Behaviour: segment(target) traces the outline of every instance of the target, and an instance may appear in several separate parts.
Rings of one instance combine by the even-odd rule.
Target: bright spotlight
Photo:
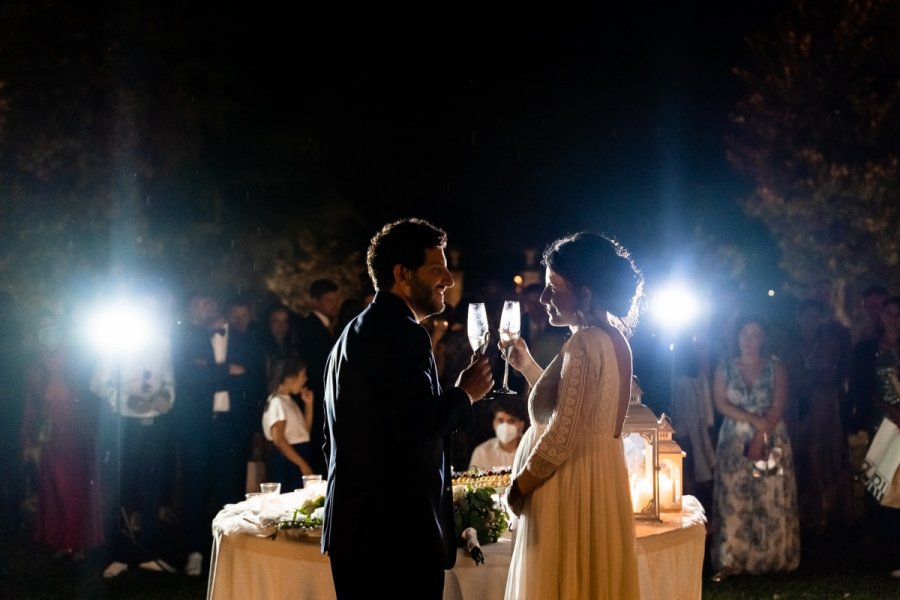
[[[775,292],[773,289],[769,289],[768,292],[768,296],[770,297],[774,297],[776,293]]]
[[[86,335],[92,346],[100,353],[116,356],[128,355],[137,351],[145,346],[153,332],[151,317],[142,307],[126,300],[119,300],[96,309],[87,321]]]
[[[672,283],[661,287],[657,293],[651,295],[650,302],[650,312],[655,321],[662,327],[670,331],[679,331],[692,322],[700,313],[702,305],[692,290],[685,283]]]

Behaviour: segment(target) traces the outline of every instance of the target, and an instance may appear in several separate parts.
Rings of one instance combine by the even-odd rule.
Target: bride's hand
[[[517,517],[521,516],[524,506],[525,496],[519,489],[514,479],[507,491],[506,500],[507,505],[512,513]]]
[[[535,362],[525,341],[520,337],[513,342],[508,348],[508,355],[506,358],[511,367],[521,372]],[[502,345],[498,344],[501,350],[501,355],[504,355]]]
[[[532,387],[543,372],[542,368],[536,361],[531,354],[526,343],[523,339],[519,338],[512,343],[509,347],[509,355],[507,359],[510,366],[511,366],[523,375]],[[501,346],[501,356],[506,356]]]

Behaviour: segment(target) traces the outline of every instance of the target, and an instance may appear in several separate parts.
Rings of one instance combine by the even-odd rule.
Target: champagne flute
[[[518,301],[510,301],[505,301],[501,315],[499,331],[500,337],[500,344],[503,350],[505,362],[503,381],[502,387],[495,392],[498,394],[516,394],[516,392],[508,387],[509,365],[509,357],[510,349],[514,342],[520,337],[521,329],[521,320],[520,305]]]
[[[483,356],[486,352],[490,337],[490,331],[487,316],[486,308],[484,303],[469,303],[468,308],[467,333],[469,341],[474,353],[478,356]]]

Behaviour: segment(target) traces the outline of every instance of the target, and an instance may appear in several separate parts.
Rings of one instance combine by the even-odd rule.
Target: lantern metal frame
[[[678,512],[682,511],[684,459],[686,454],[673,438],[675,431],[668,416],[663,412],[659,419],[659,443],[658,450],[659,464],[658,479],[660,479],[659,489],[660,493],[660,512]],[[671,497],[666,492],[661,479],[668,469],[668,476],[671,482]]]
[[[659,423],[653,411],[641,402],[642,391],[636,379],[632,383],[632,392],[623,427],[623,447],[631,485],[634,516],[636,520],[660,521],[659,475]],[[648,477],[650,489],[649,497],[647,491]]]

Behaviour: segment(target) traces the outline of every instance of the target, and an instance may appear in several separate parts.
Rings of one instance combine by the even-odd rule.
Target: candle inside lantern
[[[640,512],[650,503],[653,498],[653,492],[652,483],[647,477],[637,478],[632,475],[631,482],[631,492],[633,508],[633,512]]]
[[[675,488],[673,480],[668,476],[666,474],[660,473],[659,480],[659,485],[660,501],[661,505],[666,506],[675,502]]]

